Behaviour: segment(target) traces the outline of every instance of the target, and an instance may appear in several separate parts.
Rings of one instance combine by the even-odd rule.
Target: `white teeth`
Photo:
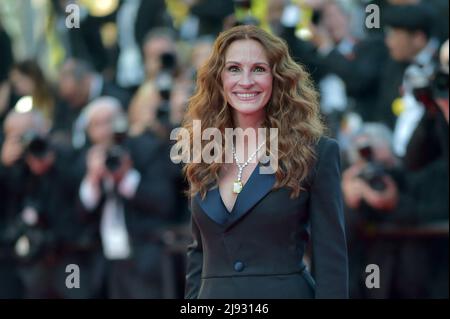
[[[236,95],[240,98],[251,98],[256,96],[258,94],[256,93],[244,93],[246,94],[237,93]]]

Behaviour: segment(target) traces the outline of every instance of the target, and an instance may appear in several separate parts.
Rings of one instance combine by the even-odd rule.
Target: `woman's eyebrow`
[[[264,65],[271,66],[266,62],[257,62],[253,63],[253,65]],[[226,64],[234,64],[241,65],[241,63],[236,61],[226,61]]]

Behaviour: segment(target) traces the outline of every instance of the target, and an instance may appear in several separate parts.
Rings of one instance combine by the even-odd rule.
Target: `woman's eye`
[[[257,72],[265,72],[266,71],[265,68],[258,66],[254,68],[254,71]]]
[[[240,71],[239,67],[235,66],[230,66],[228,69],[228,71],[233,72],[238,72]]]

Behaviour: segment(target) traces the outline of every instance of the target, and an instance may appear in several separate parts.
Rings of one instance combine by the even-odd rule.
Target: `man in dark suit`
[[[378,95],[378,88],[382,67],[388,55],[382,34],[367,34],[364,38],[353,35],[350,26],[351,14],[341,5],[335,1],[327,1],[316,11],[317,23],[312,26],[313,34],[313,42],[316,46],[319,57],[319,66],[324,74],[335,74],[344,82],[347,95],[352,101],[352,109],[360,115],[364,121],[375,121],[379,120],[375,102]]]
[[[12,252],[4,235],[6,231],[10,226],[13,219],[14,215],[11,209],[13,196],[13,191],[7,183],[8,167],[13,163],[13,158],[8,158],[10,154],[6,154],[4,147],[3,124],[2,126],[0,137],[1,154],[0,169],[0,251],[0,281],[3,285],[0,285],[0,299],[19,298],[23,297],[23,291],[17,270],[17,264]]]
[[[121,103],[122,106],[126,111],[131,97],[128,92],[107,81],[99,74],[93,71],[89,64],[80,60],[70,59],[65,62],[60,72],[59,84],[59,95],[62,100],[56,107],[55,111],[53,133],[60,133],[66,140],[71,138],[76,147],[81,147],[84,143],[84,137],[79,127],[84,120],[81,116],[84,106],[94,99],[101,96],[111,96],[117,98]]]
[[[86,8],[82,8],[80,18],[80,24],[78,28],[68,28],[65,23],[67,18],[66,8],[70,1],[63,0],[52,0],[51,3],[53,11],[53,15],[51,20],[54,24],[55,31],[64,48],[65,52],[67,58],[74,58],[87,61],[94,67],[96,71],[101,72],[107,67],[107,52],[102,40],[100,31],[102,22],[100,18],[95,17],[90,14]]]
[[[397,230],[396,239],[376,238],[366,247],[367,262],[378,264],[382,273],[382,289],[367,292],[371,297],[434,298],[448,298],[448,217],[449,201],[448,196],[449,186],[448,159],[448,41],[443,49],[441,68],[446,75],[447,81],[434,89],[435,108],[427,110],[424,117],[416,129],[408,146],[407,161],[397,178],[384,177],[386,187],[382,189],[374,189],[356,176],[356,187],[350,187],[349,177],[359,175],[354,166],[344,173],[344,191],[348,204],[355,207],[361,198],[369,205],[365,207],[358,207],[358,214],[370,211],[372,219],[372,228],[387,225]],[[415,235],[402,236],[401,227],[412,227],[416,229]],[[446,226],[446,234],[442,231],[436,233],[430,225]],[[432,153],[428,153],[430,141],[436,147]]]
[[[437,52],[440,44],[434,33],[433,27],[436,17],[436,13],[427,1],[422,3],[407,5],[394,5],[390,7],[386,11],[384,18],[387,26],[389,27],[386,38],[386,43],[388,47],[391,58],[398,63],[407,64],[402,81],[401,90],[398,91],[401,98],[394,109],[391,104],[384,106],[388,109],[393,109],[397,117],[395,121],[394,134],[394,150],[396,155],[400,157],[404,156],[406,152],[406,147],[411,137],[413,132],[424,115],[424,111],[426,106],[415,98],[414,91],[421,79],[425,80],[431,76],[437,61]]]
[[[75,190],[74,184],[70,180],[71,176],[66,174],[68,164],[72,152],[57,148],[51,144],[46,134],[45,123],[41,115],[34,112],[20,113],[11,110],[5,123],[6,138],[2,148],[2,162],[0,166],[1,188],[5,189],[8,196],[3,213],[10,217],[2,235],[5,244],[5,253],[12,254],[15,258],[21,279],[24,286],[24,297],[29,298],[53,298],[67,296],[64,275],[65,265],[60,265],[61,257],[67,252],[61,251],[63,241],[72,228],[71,221]]]
[[[116,298],[162,298],[161,265],[162,247],[159,235],[169,223],[173,215],[174,190],[170,181],[167,147],[152,134],[120,141],[114,139],[114,123],[124,119],[119,104],[111,98],[99,98],[87,106],[87,131],[91,147],[82,152],[80,159],[84,165],[83,180],[79,189],[79,215],[89,229],[92,240],[101,243],[103,259],[103,278],[107,297]]]
[[[327,115],[332,134],[336,134],[340,124],[342,113],[346,111],[353,111],[360,115],[364,121],[375,121],[384,120],[383,114],[377,108],[377,100],[379,93],[378,87],[384,64],[388,56],[384,42],[383,35],[378,33],[368,34],[363,37],[354,35],[349,24],[351,17],[350,13],[340,4],[336,1],[328,1],[315,4],[312,22],[310,26],[312,33],[311,41],[300,39],[295,35],[297,21],[290,21],[286,17],[291,15],[285,14],[273,17],[272,27],[287,41],[295,59],[309,70],[315,81],[321,89],[322,101],[322,112]],[[284,11],[296,10],[292,7],[285,7]],[[344,98],[337,98],[342,93]]]

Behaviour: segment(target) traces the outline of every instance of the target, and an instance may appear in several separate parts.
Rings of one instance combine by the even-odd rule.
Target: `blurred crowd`
[[[49,52],[59,52],[55,70],[38,55],[19,59],[14,49],[15,39],[0,18],[0,298],[182,298],[184,282],[184,249],[189,240],[188,222],[189,213],[181,167],[170,160],[170,132],[181,124],[189,97],[195,90],[196,71],[209,56],[214,39],[220,31],[238,24],[257,24],[285,39],[294,58],[312,74],[321,96],[321,110],[331,136],[338,140],[342,151],[342,184],[347,220],[351,298],[448,298],[448,127],[449,123],[448,96],[448,0],[391,0],[387,1],[325,0],[135,0],[105,1],[118,5],[101,17],[84,1],[52,0],[46,6],[47,41],[42,42]],[[66,288],[66,267],[71,264],[79,265],[81,282],[78,289]],[[380,287],[371,289],[366,286],[366,267],[369,263],[380,267]],[[367,27],[365,7],[375,3],[380,9],[380,27]],[[67,4],[79,4],[80,28],[67,28]]]

